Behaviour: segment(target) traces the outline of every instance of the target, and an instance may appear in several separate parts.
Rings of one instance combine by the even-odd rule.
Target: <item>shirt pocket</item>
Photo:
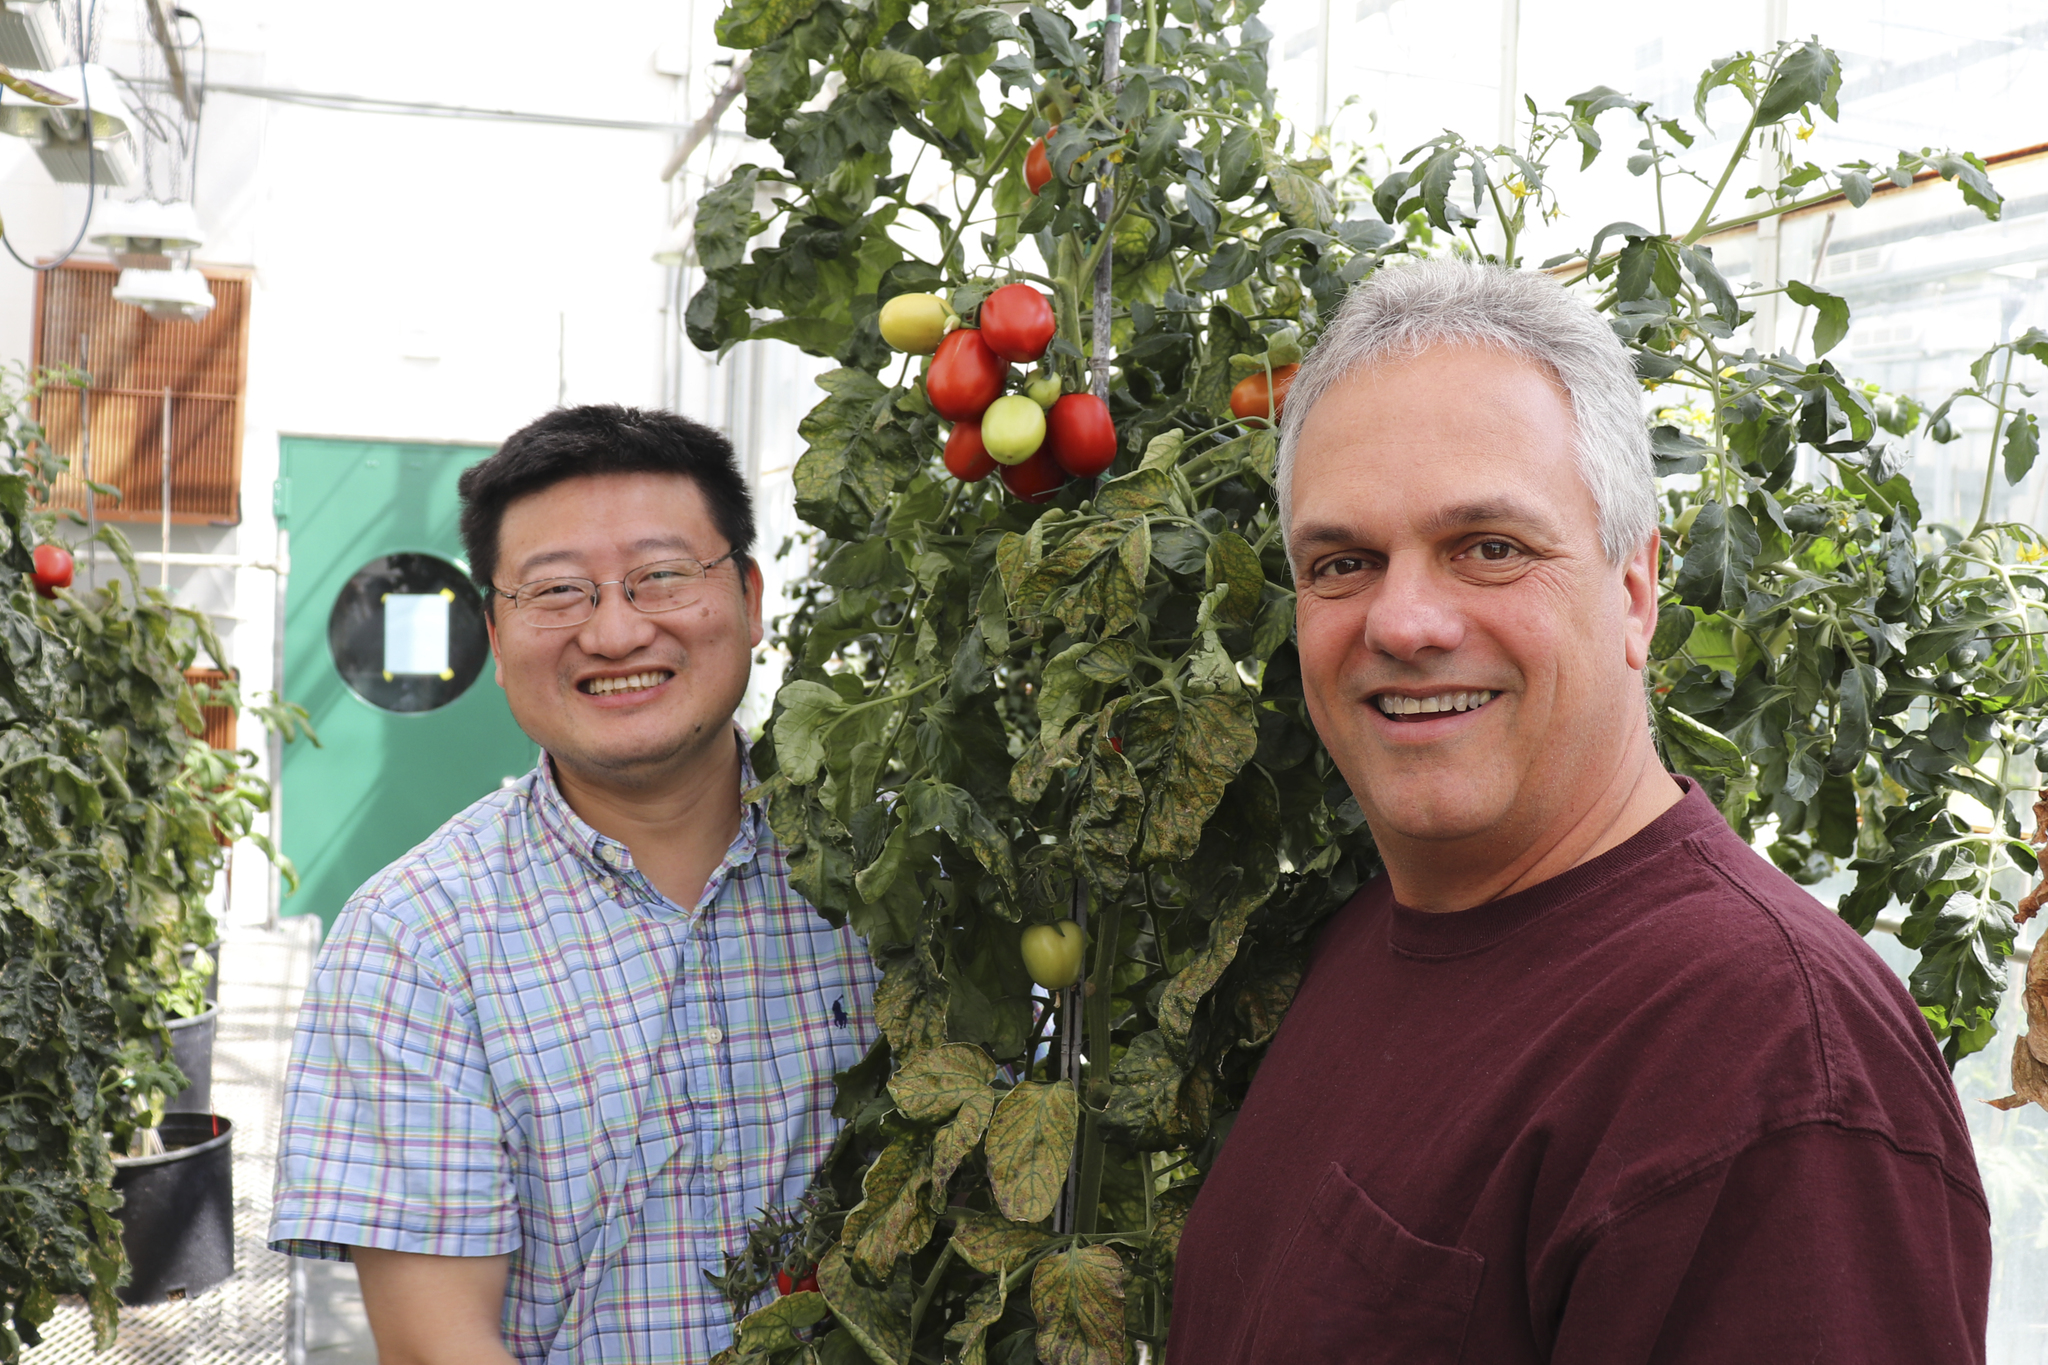
[[[1269,1276],[1248,1359],[1259,1362],[1399,1362],[1403,1365],[1449,1365],[1459,1359],[1484,1269],[1484,1258],[1469,1250],[1439,1245],[1416,1237],[1385,1212],[1336,1164],[1331,1162],[1287,1248]]]

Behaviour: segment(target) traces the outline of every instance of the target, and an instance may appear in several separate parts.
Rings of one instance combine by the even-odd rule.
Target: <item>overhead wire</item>
[[[200,16],[181,7],[172,10],[174,21],[190,20],[199,27],[198,50],[200,61],[199,76],[192,100],[193,105],[191,140],[188,157],[187,188],[191,202],[197,206],[196,182],[209,69],[210,51],[204,23]],[[189,51],[189,45],[181,50]]]

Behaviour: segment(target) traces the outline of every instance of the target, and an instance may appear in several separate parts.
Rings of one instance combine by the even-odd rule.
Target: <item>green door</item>
[[[457,480],[461,470],[491,453],[485,447],[290,438],[283,439],[278,513],[289,534],[284,694],[308,709],[323,747],[297,742],[286,746],[281,781],[284,850],[299,870],[301,885],[282,907],[287,914],[318,914],[330,925],[352,892],[465,806],[533,767],[538,749],[516,726],[490,668],[480,597],[469,583],[458,535]]]

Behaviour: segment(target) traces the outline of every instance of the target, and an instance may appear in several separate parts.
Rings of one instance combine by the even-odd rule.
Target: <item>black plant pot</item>
[[[168,1023],[172,1044],[172,1060],[187,1077],[188,1086],[166,1102],[166,1113],[206,1115],[211,1111],[211,1084],[214,1044],[219,1013],[218,1005],[210,1005],[203,1014],[189,1019],[173,1019]]]
[[[234,1270],[231,1121],[211,1114],[167,1114],[159,1130],[167,1150],[163,1155],[116,1159],[113,1186],[125,1199],[117,1214],[131,1271],[131,1283],[116,1292],[122,1304],[136,1306],[196,1295],[224,1281]]]

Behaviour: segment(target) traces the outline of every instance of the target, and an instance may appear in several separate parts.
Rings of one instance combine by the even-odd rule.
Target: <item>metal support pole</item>
[[[1521,111],[1518,84],[1519,26],[1519,0],[1501,0],[1500,18],[1501,34],[1500,75],[1498,111],[1499,144],[1511,147],[1517,145],[1517,129]]]
[[[285,686],[287,588],[290,569],[288,528],[281,523],[276,530],[271,693],[273,702],[282,702]],[[281,852],[284,846],[281,808],[283,791],[282,774],[284,740],[273,730],[268,737],[269,776],[271,787],[269,834],[273,849]],[[279,924],[284,892],[282,874],[273,862],[268,869],[268,902],[265,929],[274,932]]]
[[[172,387],[166,384],[163,392],[160,443],[161,503],[161,544],[160,589],[169,592],[172,481],[171,472],[172,446]]]
[[[88,561],[87,582],[89,586],[97,586],[97,541],[96,494],[92,487],[91,432],[89,395],[90,388],[88,336],[80,331],[78,339],[79,369],[87,375],[87,383],[80,388],[81,456],[81,477],[84,482],[88,530]]]
[[[1114,252],[1113,244],[1104,246],[1096,272],[1093,307],[1093,393],[1100,399],[1107,401],[1113,309],[1111,288]],[[1104,24],[1102,69],[1104,86],[1113,93],[1120,69],[1120,51],[1122,27],[1121,0],[1107,0]],[[1108,167],[1097,187],[1095,208],[1098,219],[1107,233],[1114,211],[1113,167]]]

